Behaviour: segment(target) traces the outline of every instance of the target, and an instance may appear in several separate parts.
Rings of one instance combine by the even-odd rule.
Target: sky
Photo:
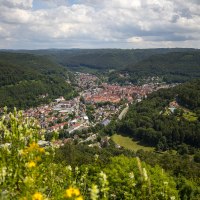
[[[120,48],[124,49],[129,48],[133,49],[140,48],[173,48],[175,47],[200,48],[200,0],[106,0],[15,0],[0,0],[0,49],[35,49],[58,48],[66,49],[71,48]]]

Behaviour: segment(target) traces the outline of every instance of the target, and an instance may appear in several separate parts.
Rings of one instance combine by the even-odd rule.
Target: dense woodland
[[[170,82],[168,83],[180,82],[184,82],[188,80],[191,80],[191,78],[195,78],[200,77],[200,52],[198,51],[191,51],[189,52],[173,52],[165,54],[155,55],[154,55],[135,64],[129,65],[126,70],[130,72],[132,72],[131,77],[132,79],[143,76],[158,76],[163,77],[163,81]]]
[[[39,55],[45,55],[51,57],[55,61],[64,66],[69,67],[72,69],[75,68],[75,70],[82,66],[94,69],[95,68],[99,70],[112,69],[124,69],[126,66],[135,64],[141,61],[149,58],[154,55],[162,54],[164,55],[171,52],[200,52],[196,49],[182,48],[175,48],[167,49],[161,48],[159,49],[129,49],[131,50],[123,49],[70,49],[62,50],[58,49],[40,50],[21,50],[17,52],[24,52]]]
[[[159,54],[153,55],[136,63],[129,64],[123,69],[117,71],[113,71],[109,73],[109,81],[118,83],[123,84],[128,81],[137,84],[143,79],[147,79],[149,77],[159,77],[159,80],[164,82],[171,83],[180,83],[188,81],[194,78],[200,78],[200,51],[190,51],[188,52],[172,52],[164,54]],[[124,74],[128,73],[130,75],[127,77],[122,77],[118,74]]]
[[[162,77],[162,80],[169,83],[180,82],[184,82],[194,78],[200,77],[200,51],[193,49],[176,49],[151,49],[143,50],[145,49],[137,50],[103,49],[99,50],[65,50],[39,51],[34,51],[34,53],[38,53],[50,56],[54,61],[60,64],[73,70],[79,70],[85,72],[98,73],[99,72],[104,73],[105,71],[114,70],[108,73],[109,80],[112,82],[113,78],[116,80],[114,82],[122,83],[122,84],[126,81],[130,81],[137,84],[141,77],[156,76]],[[127,71],[130,75],[129,79],[125,79],[119,77],[119,73],[126,73]]]
[[[192,49],[184,48],[181,49],[177,48],[171,49],[133,49],[129,50],[115,49],[81,49],[61,50],[57,49],[43,50],[25,50],[13,51],[19,53],[25,53],[31,55],[43,56],[48,57],[48,61],[67,68],[73,71],[80,71],[85,72],[94,73],[99,75],[103,73],[106,76],[108,76],[110,82],[117,82],[123,85],[126,81],[134,83],[138,83],[141,78],[145,78],[151,76],[158,76],[164,81],[170,83],[179,82],[177,83],[183,82],[196,78],[200,77],[200,50],[196,49]],[[119,77],[119,73],[129,73],[131,77],[125,78]],[[53,71],[55,72],[55,67]]]
[[[7,107],[12,108],[15,106],[19,108],[26,108],[36,106],[42,103],[46,103],[57,97],[61,95],[69,98],[75,95],[72,86],[65,82],[70,78],[67,70],[59,65],[49,60],[47,57],[21,53],[14,53],[0,52],[0,71],[1,69],[0,78],[0,107],[9,106]]]

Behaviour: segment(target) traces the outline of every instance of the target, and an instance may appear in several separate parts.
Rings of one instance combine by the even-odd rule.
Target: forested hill
[[[1,69],[0,78],[0,108],[6,105],[10,108],[15,106],[19,108],[25,108],[47,102],[58,96],[62,95],[66,97],[73,95],[73,91],[70,85],[65,82],[68,77],[67,69],[56,64],[44,56],[40,56],[22,53],[18,53],[0,52],[0,71]]]
[[[200,77],[200,51],[190,51],[186,52],[173,52],[165,54],[154,55],[150,57],[135,64],[130,65],[126,68],[125,72],[126,71],[132,72],[133,75],[138,76],[164,76],[164,80],[170,82],[177,82],[181,81],[180,82],[191,79],[192,78]]]
[[[154,146],[159,150],[175,149],[182,151],[182,149],[186,149],[186,151],[191,148],[196,147],[200,148],[200,80],[196,80],[191,82],[180,85],[174,88],[162,90],[153,93],[146,99],[141,102],[131,106],[125,118],[114,126],[114,131],[110,131],[124,134],[128,135],[144,143],[149,145]]]
[[[67,50],[59,49],[36,50],[22,50],[17,52],[24,52],[39,55],[47,55],[56,62],[64,66],[74,70],[81,70],[79,69],[85,70],[90,69],[101,70],[116,69],[114,70],[121,69],[125,69],[128,65],[132,66],[143,60],[150,58],[151,56],[159,54],[164,55],[168,53],[181,52],[200,52],[196,49],[182,48],[161,48],[159,49],[65,49]]]
[[[12,51],[15,52],[28,53],[38,55],[48,56],[52,61],[69,69],[75,71],[90,72],[94,73],[99,72],[107,72],[111,70],[107,75],[109,76],[109,81],[114,79],[120,81],[119,73],[127,72],[131,75],[128,81],[130,81],[137,84],[139,79],[144,78],[151,76],[157,76],[162,77],[163,81],[170,82],[184,82],[189,80],[193,78],[200,77],[200,49],[180,48],[169,48],[164,49],[160,48],[160,49],[92,49],[58,49],[36,50],[28,50]]]

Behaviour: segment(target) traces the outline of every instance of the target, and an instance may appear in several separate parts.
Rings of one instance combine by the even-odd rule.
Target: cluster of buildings
[[[37,119],[40,124],[42,128],[46,129],[48,133],[49,132],[58,131],[62,129],[66,129],[70,133],[76,130],[81,127],[87,127],[89,123],[88,117],[86,116],[85,112],[85,108],[81,102],[81,106],[80,104],[80,98],[75,98],[71,100],[66,101],[63,97],[60,97],[53,102],[48,105],[45,105],[34,108],[27,109],[24,113],[24,115],[28,117],[33,117]]]
[[[122,105],[118,106],[114,104],[109,104],[101,105],[96,104],[92,105],[94,106],[94,111],[95,109],[94,116],[94,120],[96,123],[100,123],[105,126],[109,124],[106,122],[110,122],[110,121],[114,115],[118,115],[118,114],[120,111],[122,107]]]
[[[114,103],[118,103],[122,100],[127,100],[130,104],[133,100],[140,99],[146,96],[153,91],[153,87],[149,86],[151,85],[136,86],[132,85],[124,86],[116,85],[112,85],[105,83],[103,83],[101,87],[95,88],[93,88],[84,93],[84,97],[86,102],[91,103],[109,102]]]
[[[80,88],[84,89],[88,89],[92,87],[96,87],[98,83],[99,79],[97,76],[87,73],[83,73],[77,72],[75,74],[75,78],[77,83]]]
[[[66,101],[64,98],[65,97],[61,97],[57,99],[55,99],[56,103],[53,107],[53,110],[58,112],[60,113],[64,113],[71,114],[76,111],[78,100],[79,99],[75,98],[71,100]]]

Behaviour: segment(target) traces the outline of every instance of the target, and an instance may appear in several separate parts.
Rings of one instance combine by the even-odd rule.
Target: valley
[[[94,133],[89,130],[98,125],[107,126],[113,120],[122,120],[125,116],[128,110],[129,105],[138,102],[140,102],[147,97],[147,95],[159,89],[174,87],[174,84],[168,85],[164,83],[150,83],[139,86],[131,84],[125,86],[121,86],[118,84],[109,84],[101,81],[97,76],[87,73],[83,73],[75,72],[75,83],[77,92],[77,96],[73,99],[67,100],[62,96],[47,104],[25,110],[23,116],[35,118],[46,133],[45,136],[49,140],[57,131],[59,139],[54,141],[57,146],[62,145],[67,141],[71,140],[75,140],[79,143],[83,143],[87,142],[89,146],[93,143],[101,148],[101,144],[97,142],[98,132]],[[93,135],[93,139],[89,138]],[[45,95],[41,95],[45,97]]]
[[[182,50],[171,57],[171,66],[169,67],[168,59],[174,49],[166,49],[162,55],[150,50],[147,55],[137,61],[132,69],[129,65],[114,68],[115,63],[110,58],[109,63],[114,65],[104,68],[97,66],[81,64],[77,64],[77,54],[87,53],[86,49],[79,52],[75,50],[69,54],[76,54],[74,62],[69,61],[67,56],[62,60],[58,59],[57,51],[51,58],[49,51],[21,52],[0,52],[0,66],[2,70],[0,86],[0,103],[1,121],[0,125],[1,137],[0,149],[5,161],[11,168],[13,156],[26,162],[27,171],[19,167],[20,173],[30,173],[32,169],[45,170],[51,165],[53,176],[62,181],[61,175],[57,174],[58,169],[63,173],[70,173],[71,167],[75,172],[79,168],[84,170],[80,172],[80,180],[87,175],[83,174],[89,169],[92,175],[88,175],[85,183],[91,186],[90,180],[94,182],[93,176],[97,177],[101,174],[100,167],[109,175],[110,191],[114,191],[113,186],[118,187],[113,179],[121,174],[113,169],[113,165],[119,167],[121,171],[129,177],[127,166],[132,166],[134,162],[139,170],[134,172],[140,174],[137,178],[136,183],[137,191],[141,191],[139,178],[145,179],[146,175],[140,172],[141,161],[144,168],[153,179],[157,180],[156,175],[150,174],[155,170],[156,174],[160,173],[160,178],[170,183],[169,194],[182,199],[186,194],[190,199],[199,197],[199,178],[200,118],[199,67],[198,58],[190,60],[191,56],[186,56],[186,61],[182,70],[175,67],[178,57],[194,54],[194,58],[199,50]],[[123,196],[123,191],[118,188],[117,194]],[[193,73],[189,69],[192,62],[194,67]],[[108,50],[119,55],[121,51]],[[159,190],[165,190],[166,186],[160,186]],[[159,66],[163,67],[155,67],[165,57],[166,57]],[[20,132],[20,136],[9,137]],[[42,162],[40,156],[48,160]],[[163,168],[167,175],[163,178]],[[74,64],[65,66],[64,62]],[[28,162],[29,157],[36,159]],[[46,186],[39,182],[41,188]],[[49,174],[46,178],[51,181]],[[92,51],[88,51],[88,58]],[[82,59],[86,63],[91,61]],[[41,152],[47,153],[39,156]],[[168,176],[172,178],[170,182]],[[11,160],[6,161],[7,157]],[[145,186],[146,182],[141,183]],[[191,189],[189,193],[187,188]],[[131,186],[127,185],[127,189]],[[51,188],[55,186],[47,186]]]
[[[200,200],[200,11],[200,0],[64,0],[0,0],[0,200]]]

